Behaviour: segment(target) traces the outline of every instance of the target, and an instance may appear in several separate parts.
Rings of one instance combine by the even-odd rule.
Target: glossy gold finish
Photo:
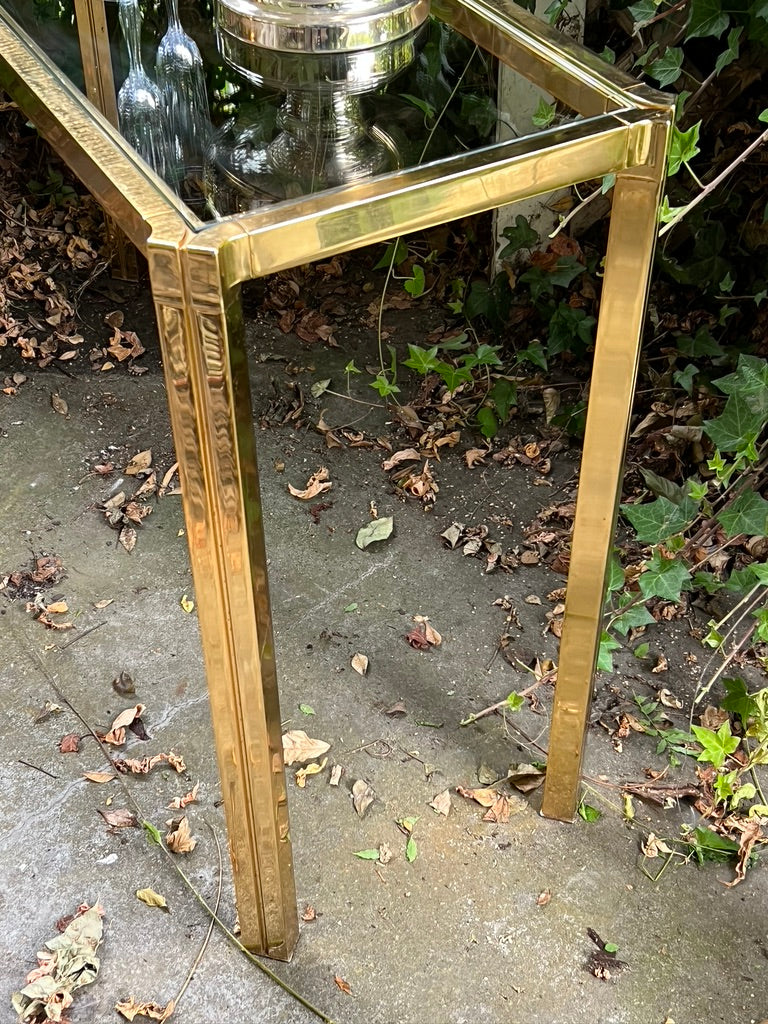
[[[433,11],[584,116],[567,126],[210,224],[202,224],[136,155],[0,8],[0,82],[148,258],[162,345],[172,423],[183,482],[185,513],[243,941],[251,948],[274,957],[289,958],[297,933],[275,666],[247,369],[243,350],[239,283],[260,275],[610,173],[617,176],[572,549],[567,604],[552,725],[544,814],[570,820],[578,803],[582,755],[601,620],[604,575],[612,539],[672,110],[667,98],[635,83],[531,17],[509,0],[434,0]],[[97,13],[104,0],[78,0]]]
[[[578,807],[582,758],[587,731],[595,665],[600,642],[605,581],[613,540],[639,355],[663,178],[658,169],[664,167],[666,131],[656,131],[654,161],[645,169],[623,172],[616,180],[592,376],[573,533],[554,709],[550,731],[547,775],[542,811],[546,816],[571,821]]]

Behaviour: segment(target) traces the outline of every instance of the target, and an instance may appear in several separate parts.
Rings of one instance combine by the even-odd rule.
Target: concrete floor
[[[603,787],[588,798],[605,812],[597,823],[556,824],[537,815],[539,793],[517,801],[508,825],[483,823],[483,809],[455,794],[456,785],[476,786],[482,764],[502,775],[510,762],[533,759],[496,715],[463,729],[459,720],[529,683],[493,652],[505,617],[491,602],[509,593],[521,615],[525,654],[556,655],[552,635],[542,636],[547,592],[563,582],[546,568],[483,576],[481,563],[444,549],[438,535],[456,518],[476,523],[498,513],[511,516],[510,545],[549,491],[532,484],[524,467],[468,472],[454,452],[438,468],[441,492],[433,514],[397,500],[379,467],[380,452],[355,449],[327,451],[320,435],[282,427],[258,432],[284,725],[326,740],[345,771],[339,788],[329,787],[327,770],[299,790],[289,769],[290,810],[299,906],[315,906],[291,963],[270,966],[338,1024],[665,1024],[744,1024],[768,1017],[768,881],[761,864],[735,889],[724,888],[728,867],[670,866],[655,884],[640,870],[643,827],[674,837],[694,813],[683,805],[654,816],[641,804],[634,824],[622,820],[618,791]],[[186,759],[187,778],[162,769],[128,780],[146,816],[162,827],[168,801],[200,780],[200,800],[188,809],[198,844],[183,866],[208,900],[214,899],[218,874],[216,846],[208,823],[223,840],[224,830],[196,618],[179,604],[192,590],[179,497],[159,499],[128,556],[94,505],[116,490],[120,473],[105,480],[88,472],[109,455],[120,469],[135,452],[150,447],[162,472],[174,461],[161,376],[155,369],[143,376],[33,371],[15,396],[0,395],[3,500],[0,518],[0,575],[30,565],[33,554],[56,553],[65,575],[46,595],[66,598],[75,631],[48,631],[6,592],[0,595],[0,698],[3,710],[2,813],[2,1019],[14,1019],[9,1004],[59,917],[98,899],[106,911],[101,970],[96,983],[76,993],[72,1024],[115,1022],[114,1002],[127,996],[164,1003],[175,996],[201,945],[208,919],[161,855],[135,828],[109,835],[97,811],[111,794],[115,807],[124,805],[119,788],[82,781],[82,772],[103,768],[99,750],[86,738],[77,754],[58,752],[60,736],[84,729],[68,710],[35,724],[38,709],[55,698],[47,673],[91,724],[104,726],[135,699],[144,703],[149,742],[130,735],[126,753],[138,757],[173,748]],[[303,1023],[314,1019],[216,932],[173,1018],[180,1024]],[[633,735],[617,755],[604,729],[590,730],[588,771],[615,783],[663,766],[648,737]],[[323,462],[331,468],[333,505],[315,522],[284,485],[300,485]],[[588,973],[589,927],[617,946],[630,967],[607,982]],[[360,553],[352,542],[372,500],[397,522],[391,541]],[[415,614],[428,615],[444,639],[437,650],[415,651],[402,640]],[[679,635],[665,685],[680,692],[691,685],[683,656],[696,642]],[[358,777],[368,781],[378,797],[362,821],[353,810],[349,788]],[[418,858],[408,864],[395,818],[417,815]],[[630,666],[607,681],[631,695],[655,680]],[[545,744],[546,720],[526,708],[514,722]],[[380,869],[352,854],[385,842],[395,853]],[[360,408],[322,396],[331,422],[358,417]],[[171,914],[140,904],[134,892],[147,886],[165,895]],[[254,352],[284,350],[294,343],[262,333],[252,340]],[[123,670],[135,679],[136,698],[119,698],[110,683]],[[301,382],[327,376],[334,356],[322,350]],[[445,819],[427,805],[444,788],[451,788],[453,808]],[[222,917],[234,921],[231,881],[225,864]],[[357,650],[371,659],[368,677],[357,676],[348,663]],[[259,381],[285,376],[281,364],[259,363]],[[564,456],[554,472],[557,486],[574,467]],[[69,404],[66,418],[51,408],[52,391]],[[390,719],[382,711],[403,700],[407,715]],[[336,974],[350,984],[350,995],[333,983]],[[105,623],[67,647],[69,640],[98,623]],[[529,594],[541,595],[542,607],[524,602]]]

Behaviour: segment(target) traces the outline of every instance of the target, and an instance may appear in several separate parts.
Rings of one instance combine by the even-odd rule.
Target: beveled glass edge
[[[671,97],[642,83],[605,61],[599,56],[516,4],[513,0],[432,0],[432,13],[494,55],[500,60],[582,114],[589,115],[614,109],[633,107],[640,109],[672,109],[675,103]]]

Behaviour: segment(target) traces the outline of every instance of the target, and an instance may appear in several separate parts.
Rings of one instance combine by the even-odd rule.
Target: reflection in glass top
[[[499,115],[496,104],[496,71],[492,58],[438,20],[427,17],[426,0],[336,0],[332,3],[262,0],[108,0],[105,4],[121,132],[142,157],[205,219],[218,218],[490,144],[498,138],[531,133],[537,125],[514,123],[514,114]],[[5,7],[79,88],[83,81],[73,0],[0,0]],[[552,107],[538,128],[563,116]]]

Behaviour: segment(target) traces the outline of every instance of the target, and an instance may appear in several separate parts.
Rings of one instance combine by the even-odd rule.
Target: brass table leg
[[[544,816],[570,821],[576,814],[580,793],[581,766],[587,731],[595,665],[601,637],[605,579],[613,542],[618,503],[620,499],[626,441],[628,435],[653,253],[657,230],[657,212],[663,180],[667,128],[658,127],[653,164],[618,174],[616,179],[580,475],[567,586],[566,603],[550,737],[547,773],[542,808]]]
[[[273,642],[247,364],[244,349],[239,286],[228,289],[222,265],[227,251],[180,248],[149,239],[149,267],[162,346],[171,419],[179,463],[188,536],[230,848],[242,941],[250,949],[278,959],[290,959],[298,934]]]

